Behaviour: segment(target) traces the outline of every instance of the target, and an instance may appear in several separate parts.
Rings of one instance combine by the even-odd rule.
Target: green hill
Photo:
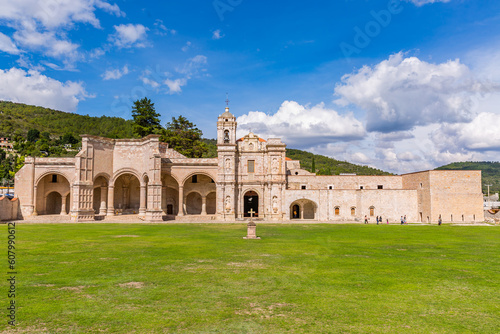
[[[485,185],[490,185],[490,194],[500,192],[500,162],[458,162],[435,168],[438,170],[482,170],[482,190],[484,194],[487,194],[489,188]]]
[[[58,137],[69,133],[73,134],[77,137],[81,134],[86,134],[102,136],[112,138],[133,138],[132,121],[117,117],[106,117],[108,116],[94,117],[64,112],[41,107],[34,106],[18,103],[0,101],[0,137],[13,137],[17,135],[26,136],[30,129],[38,129],[41,133],[48,132],[53,137]]]
[[[338,175],[342,173],[354,173],[358,175],[393,175],[393,174],[377,169],[366,166],[358,165],[343,161],[336,160],[322,155],[318,155],[308,152],[296,149],[287,149],[286,156],[294,160],[300,160],[302,168],[311,171],[313,156],[317,175]]]

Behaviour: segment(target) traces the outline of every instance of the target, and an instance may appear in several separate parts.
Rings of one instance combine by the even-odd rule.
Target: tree
[[[61,143],[64,144],[70,144],[72,145],[78,143],[79,141],[78,139],[74,137],[72,133],[66,133],[65,135],[61,137]]]
[[[40,131],[36,129],[30,129],[28,132],[27,136],[27,140],[34,143],[35,142],[40,138]]]
[[[166,130],[164,130],[160,140],[168,143],[169,147],[190,158],[198,158],[202,157],[204,152],[208,150],[207,144],[202,141],[202,131],[196,128],[195,124],[191,123],[188,119],[180,115],[178,118],[172,117],[172,122],[168,122],[167,125]]]
[[[161,115],[155,111],[154,104],[151,100],[145,97],[143,99],[135,101],[132,109],[133,123],[133,130],[135,134],[141,137],[160,132],[161,128],[160,122],[159,118]]]
[[[315,159],[314,154],[312,158],[311,168],[311,172],[314,173],[316,172]]]

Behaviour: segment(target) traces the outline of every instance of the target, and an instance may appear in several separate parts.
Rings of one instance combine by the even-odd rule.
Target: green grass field
[[[500,333],[500,228],[494,227],[367,225],[259,225],[256,232],[263,240],[243,240],[247,230],[244,224],[143,224],[18,224],[16,228],[17,284],[17,325],[14,329],[7,325],[7,299],[3,297],[0,333],[321,333]],[[1,225],[4,277],[0,295],[7,296],[7,225]]]

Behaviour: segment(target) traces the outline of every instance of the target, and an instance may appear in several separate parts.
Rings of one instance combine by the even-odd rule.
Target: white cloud
[[[356,152],[350,155],[350,161],[354,163],[361,164],[368,164],[372,162],[372,158],[371,160],[368,156],[361,152]]]
[[[367,126],[367,131],[391,132],[411,129],[416,126],[444,122],[452,123],[469,121],[474,117],[473,108],[473,98],[492,91],[498,91],[499,86],[488,81],[476,79],[467,66],[456,60],[438,64],[427,63],[415,57],[404,58],[402,53],[398,53],[373,67],[365,66],[355,73],[345,75],[335,89],[336,95],[340,97],[336,102],[341,105],[355,104],[366,112]]]
[[[80,46],[67,40],[59,39],[54,32],[41,32],[29,29],[14,32],[14,39],[21,45],[32,50],[41,50],[46,54],[52,57],[58,58],[63,56],[75,60],[78,56],[77,50]]]
[[[220,29],[216,30],[215,30],[212,35],[212,39],[217,40],[218,40],[224,37],[224,35],[222,34]]]
[[[187,79],[183,78],[179,79],[174,79],[176,80],[166,79],[164,83],[166,84],[169,90],[168,89],[168,94],[177,94],[181,92],[182,91],[181,87],[186,85],[187,83]]]
[[[121,48],[142,47],[146,47],[146,40],[148,28],[140,24],[122,24],[114,27],[116,32],[109,36],[109,40],[115,45]]]
[[[477,115],[472,122],[463,124],[444,124],[436,131],[432,132],[432,139],[440,149],[453,152],[478,151],[478,152],[489,151],[500,151],[500,115],[488,112],[482,112]]]
[[[293,101],[285,101],[274,115],[268,115],[262,112],[254,111],[242,116],[237,119],[239,131],[241,135],[250,130],[263,137],[281,137],[289,146],[301,148],[326,144],[333,142],[354,140],[363,138],[365,134],[364,126],[351,114],[340,115],[334,110],[326,108],[323,103],[317,105],[312,107],[303,106]]]
[[[42,106],[64,111],[76,111],[79,101],[92,96],[87,93],[81,82],[76,82],[68,81],[64,83],[48,77],[32,70],[27,72],[21,69],[13,68],[9,70],[0,70],[0,100],[5,100]]]
[[[20,52],[13,41],[12,42],[11,38],[6,35],[2,33],[0,33],[0,51],[2,51],[11,54],[19,54]]]
[[[414,4],[419,7],[428,4],[443,2],[441,3],[447,3],[451,1],[452,0],[407,0],[405,1],[410,2]]]
[[[100,28],[100,23],[95,14],[96,10],[100,9],[120,17],[125,15],[116,4],[111,4],[102,0],[25,0],[5,1],[1,1],[0,20],[14,30],[13,35],[0,38],[0,49],[12,53],[18,53],[5,37],[13,39],[17,44],[17,48],[25,48],[32,51],[38,51],[47,56],[64,59],[69,69],[68,62],[73,62],[83,58],[77,51],[79,45],[70,41],[67,36],[67,31],[73,29],[76,23],[89,24],[96,28]],[[9,51],[5,50],[5,43],[10,46]]]
[[[193,44],[189,41],[188,41],[185,46],[180,49],[184,52],[187,52],[191,46]]]
[[[103,80],[114,80],[119,79],[123,76],[129,73],[128,67],[125,65],[121,70],[119,69],[114,69],[106,70],[104,74],[100,75],[103,77]]]

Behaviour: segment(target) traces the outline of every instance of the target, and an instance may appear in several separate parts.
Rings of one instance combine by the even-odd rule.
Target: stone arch
[[[126,174],[131,174],[135,176],[138,180],[142,180],[141,174],[134,169],[130,168],[124,168],[120,169],[114,173],[113,172],[113,176],[110,180],[109,184],[113,186],[118,178],[123,175]]]
[[[111,178],[111,177],[108,173],[102,172],[97,174],[96,174],[93,179],[94,187],[98,178],[104,178],[108,184]]]
[[[195,175],[203,175],[209,177],[213,182],[215,185],[215,176],[210,174],[210,173],[203,171],[194,171],[187,175],[182,181],[183,182],[178,184],[185,187],[186,182]]]
[[[49,171],[41,175],[37,180],[35,189],[36,193],[35,200],[35,211],[39,214],[59,214],[64,215],[69,213],[71,199],[69,195],[71,188],[70,183],[66,175],[57,171]]]
[[[162,209],[165,215],[177,215],[179,210],[178,206],[179,202],[179,184],[177,178],[173,175],[165,173],[161,176],[162,188]]]
[[[39,182],[45,177],[48,175],[51,175],[56,174],[64,177],[68,182],[68,183],[72,183],[70,181],[72,178],[68,175],[67,175],[63,172],[59,170],[49,170],[39,175],[36,179],[34,184],[36,185],[34,186],[38,186]]]
[[[318,206],[314,201],[307,199],[301,199],[294,201],[290,206],[291,218],[294,214],[293,210],[298,208],[300,211],[300,218],[293,218],[296,219],[313,220],[317,220],[317,212]]]

